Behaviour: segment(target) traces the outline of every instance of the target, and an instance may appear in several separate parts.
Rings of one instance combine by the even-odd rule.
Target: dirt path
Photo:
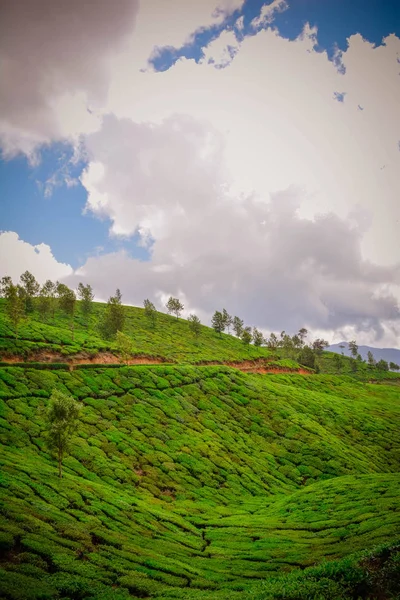
[[[29,360],[27,361],[21,356],[0,357],[0,362],[9,364],[28,363],[64,363],[72,370],[78,365],[92,364],[101,365],[146,365],[169,364],[165,359],[159,357],[143,356],[136,356],[131,358],[124,362],[117,356],[110,352],[100,352],[93,356],[87,353],[82,352],[71,356],[67,356],[56,352],[43,351],[31,355]],[[256,359],[254,360],[232,361],[202,361],[194,364],[194,366],[228,366],[242,371],[246,373],[271,374],[290,373],[298,373],[304,375],[310,375],[311,373],[305,369],[292,369],[284,367],[280,368],[276,366],[268,366],[268,359]]]

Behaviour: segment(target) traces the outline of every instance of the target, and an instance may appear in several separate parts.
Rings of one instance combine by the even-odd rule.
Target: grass
[[[388,594],[374,597],[389,598],[395,588],[399,564],[397,544],[400,536],[399,475],[400,441],[397,434],[400,417],[399,392],[395,386],[370,384],[349,378],[329,375],[254,375],[219,366],[145,366],[80,369],[70,372],[11,367],[0,368],[0,596],[10,600],[57,598],[123,599],[144,597],[197,599],[352,598],[361,590]],[[61,482],[58,478],[56,462],[46,449],[44,411],[53,387],[69,392],[83,405],[80,423]],[[380,563],[377,571],[372,556]],[[372,550],[383,543],[385,549]]]

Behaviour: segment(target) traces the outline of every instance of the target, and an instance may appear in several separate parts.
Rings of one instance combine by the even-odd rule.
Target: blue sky
[[[58,261],[70,263],[74,268],[83,263],[88,256],[101,252],[108,252],[124,248],[134,257],[146,259],[149,253],[137,246],[135,237],[129,240],[118,240],[108,237],[110,221],[106,219],[102,221],[88,214],[84,215],[83,211],[86,201],[86,192],[78,180],[76,186],[68,187],[61,182],[53,188],[51,195],[46,196],[45,191],[46,182],[72,157],[68,147],[57,144],[40,151],[40,165],[32,167],[24,156],[9,160],[0,160],[0,226],[2,230],[11,230],[17,232],[23,240],[32,244],[45,243],[50,245]],[[326,49],[331,56],[336,43],[343,50],[346,46],[346,38],[357,32],[373,43],[379,44],[384,36],[394,32],[400,35],[400,3],[396,0],[325,0],[295,0],[289,3],[289,9],[276,16],[274,24],[284,36],[293,39],[297,37],[308,20],[311,25],[317,25],[320,48]],[[166,70],[181,56],[199,59],[202,53],[201,48],[218,35],[222,29],[233,25],[239,16],[244,15],[244,34],[250,34],[249,22],[259,14],[263,3],[258,0],[247,0],[241,12],[237,12],[221,27],[207,29],[196,36],[193,44],[177,50],[167,48],[153,61],[156,69]],[[75,165],[68,164],[70,175],[77,179],[86,163],[81,162]]]

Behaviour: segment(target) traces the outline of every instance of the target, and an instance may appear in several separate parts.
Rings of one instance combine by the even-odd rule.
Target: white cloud
[[[1,268],[0,277],[8,275],[17,283],[21,274],[27,270],[31,272],[42,285],[47,279],[55,280],[64,278],[72,274],[73,270],[70,265],[58,262],[53,255],[51,249],[48,245],[43,243],[36,245],[32,245],[20,239],[17,233],[10,231],[5,232],[0,232],[0,260]]]
[[[0,142],[4,155],[12,156],[21,151],[32,157],[38,145],[92,131],[98,126],[96,118],[88,112],[88,106],[103,105],[107,95],[109,75],[109,61],[112,55],[121,45],[126,36],[132,32],[138,4],[136,0],[98,0],[90,3],[77,0],[24,0],[20,1],[4,0],[1,8],[0,31],[0,78],[2,82],[0,96]]]
[[[269,24],[274,20],[275,14],[287,10],[289,6],[286,0],[273,0],[271,3],[263,5],[260,12],[260,15],[252,20],[251,24],[254,29],[258,29],[260,27],[264,27]]]
[[[223,306],[245,318],[246,322],[271,330],[281,328],[291,331],[303,325],[327,331],[353,326],[371,338],[382,335],[382,323],[399,323],[400,317],[395,286],[400,283],[400,263],[391,267],[378,266],[362,258],[360,243],[367,225],[362,212],[353,212],[345,220],[332,213],[308,218],[300,217],[299,210],[304,197],[301,189],[291,188],[285,192],[273,193],[265,200],[256,196],[233,197],[229,191],[230,176],[225,167],[225,148],[222,134],[210,129],[209,123],[176,116],[159,125],[135,123],[107,116],[101,130],[88,138],[87,148],[96,170],[92,173],[88,170],[83,181],[89,192],[87,209],[98,215],[112,218],[112,233],[127,235],[137,232],[147,241],[152,240],[150,261],[143,262],[130,258],[126,251],[89,259],[78,274],[87,278],[104,297],[118,286],[122,288],[127,300],[140,306],[145,296],[156,300],[171,295],[184,295],[189,308],[194,306],[208,320],[214,310]]]

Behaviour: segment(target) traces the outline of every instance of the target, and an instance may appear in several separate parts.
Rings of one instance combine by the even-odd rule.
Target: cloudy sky
[[[188,312],[196,312],[206,324],[214,310],[223,308],[266,331],[295,331],[303,325],[333,342],[354,337],[361,343],[400,347],[400,5],[398,0],[168,0],[56,0],[2,0],[0,10],[0,276],[10,274],[16,281],[27,268],[41,281],[58,278],[74,288],[80,280],[91,283],[98,299],[106,299],[120,286],[125,303],[140,305],[147,296],[161,309],[169,295],[180,296]]]

